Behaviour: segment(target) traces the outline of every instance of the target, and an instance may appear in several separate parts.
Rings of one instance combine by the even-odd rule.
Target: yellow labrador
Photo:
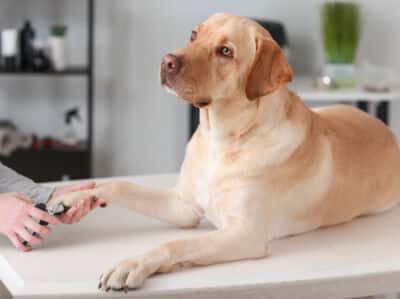
[[[200,108],[200,125],[189,143],[176,187],[170,190],[155,189],[120,181],[106,183],[94,189],[61,196],[51,201],[69,206],[85,194],[103,198],[108,202],[184,227],[195,227],[204,216],[218,228],[201,236],[168,242],[140,256],[123,261],[102,275],[99,286],[102,290],[135,288],[141,286],[147,277],[158,272],[168,272],[180,266],[193,266],[264,257],[268,255],[268,242],[275,238],[306,232],[321,227],[346,222],[358,216],[377,213],[395,206],[400,198],[400,151],[393,134],[382,122],[348,106],[334,106],[329,108],[310,110],[302,102],[286,85],[293,75],[283,53],[268,32],[251,20],[226,14],[216,14],[193,29],[190,42],[186,47],[164,57],[161,66],[161,80],[164,87]]]

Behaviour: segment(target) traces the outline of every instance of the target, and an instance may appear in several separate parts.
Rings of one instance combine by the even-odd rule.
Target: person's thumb
[[[71,185],[69,185],[57,188],[54,195],[56,196],[62,194],[66,193],[79,191],[83,190],[92,189],[96,186],[96,183],[92,181],[88,182],[84,182]]]
[[[33,200],[28,196],[24,194],[20,193],[15,193],[15,197],[29,204],[32,204]]]

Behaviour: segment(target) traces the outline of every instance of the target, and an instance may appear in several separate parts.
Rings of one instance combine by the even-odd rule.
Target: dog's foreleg
[[[99,184],[97,188],[64,194],[51,200],[49,204],[54,204],[61,203],[65,206],[69,207],[81,199],[87,197],[92,196],[100,198],[104,200],[109,204],[115,205],[127,208],[148,216],[156,218],[181,227],[193,227],[199,223],[201,216],[200,211],[195,204],[184,200],[178,192],[173,189],[163,189],[143,186],[124,181],[115,181],[107,183]]]
[[[201,236],[168,242],[148,252],[141,256],[123,261],[116,266],[102,275],[100,280],[99,287],[104,290],[113,289],[128,290],[126,289],[140,287],[148,276],[158,272],[168,272],[176,268],[200,265],[207,265],[238,260],[264,257],[268,255],[265,236],[259,234],[253,229],[238,225],[205,234]]]

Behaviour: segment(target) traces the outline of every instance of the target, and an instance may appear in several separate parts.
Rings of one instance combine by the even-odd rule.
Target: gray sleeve
[[[28,196],[32,199],[35,204],[40,203],[47,203],[50,196],[54,190],[53,188],[46,187],[36,183],[32,181],[32,180],[17,173],[11,169],[0,163],[0,193],[16,192],[24,194]]]

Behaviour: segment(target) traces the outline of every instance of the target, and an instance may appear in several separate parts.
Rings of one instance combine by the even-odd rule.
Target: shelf
[[[400,93],[398,90],[394,90],[387,92],[372,92],[363,90],[359,87],[338,89],[329,90],[321,90],[313,87],[313,77],[304,77],[300,76],[295,78],[292,83],[288,86],[293,90],[305,101],[341,101],[345,102],[368,101],[374,102],[387,101],[400,101]]]
[[[0,76],[5,76],[3,75],[10,76],[85,76],[89,75],[89,70],[88,68],[83,66],[84,67],[71,67],[63,71],[58,71],[50,70],[42,72],[36,71],[24,71],[20,70],[14,71],[8,71],[1,69],[0,70]]]
[[[93,119],[94,103],[94,81],[95,81],[93,69],[94,63],[94,38],[95,24],[94,20],[96,8],[95,7],[95,0],[88,0],[83,2],[85,3],[85,17],[79,24],[80,29],[86,36],[86,40],[78,41],[86,44],[85,54],[83,53],[87,60],[70,65],[65,71],[58,71],[50,70],[41,72],[17,70],[15,71],[7,71],[0,64],[0,80],[10,80],[15,81],[17,87],[23,86],[16,81],[22,80],[60,80],[60,84],[67,80],[65,83],[71,79],[82,80],[82,95],[86,100],[86,104],[85,115],[87,127],[87,144],[85,147],[71,148],[66,147],[60,148],[26,149],[19,149],[14,152],[8,157],[0,156],[0,161],[18,172],[39,182],[59,180],[67,176],[73,179],[87,178],[91,176],[92,160],[93,129],[94,129]],[[23,89],[35,88],[35,85],[28,84]],[[35,4],[34,8],[39,10],[45,7],[40,7]],[[46,18],[46,13],[40,18],[44,21]],[[10,8],[17,9],[17,6],[11,5]],[[15,123],[19,123],[17,119],[11,119]],[[55,96],[63,96],[63,94],[57,94]],[[2,293],[0,282],[0,294]],[[37,117],[41,117],[40,113]]]
[[[72,179],[80,179],[90,177],[90,170],[89,166],[91,153],[89,149],[85,147],[79,147],[75,148],[69,147],[54,147],[56,148],[30,149],[19,149],[14,152],[8,157],[0,156],[0,161],[7,166],[32,179],[37,182],[42,182],[60,180],[64,177],[67,176]]]
[[[90,150],[85,146],[70,147],[64,146],[66,147],[60,147],[44,148],[36,149],[32,148],[26,149],[19,149],[19,151],[39,152],[56,152],[60,153],[79,152],[87,152]]]

